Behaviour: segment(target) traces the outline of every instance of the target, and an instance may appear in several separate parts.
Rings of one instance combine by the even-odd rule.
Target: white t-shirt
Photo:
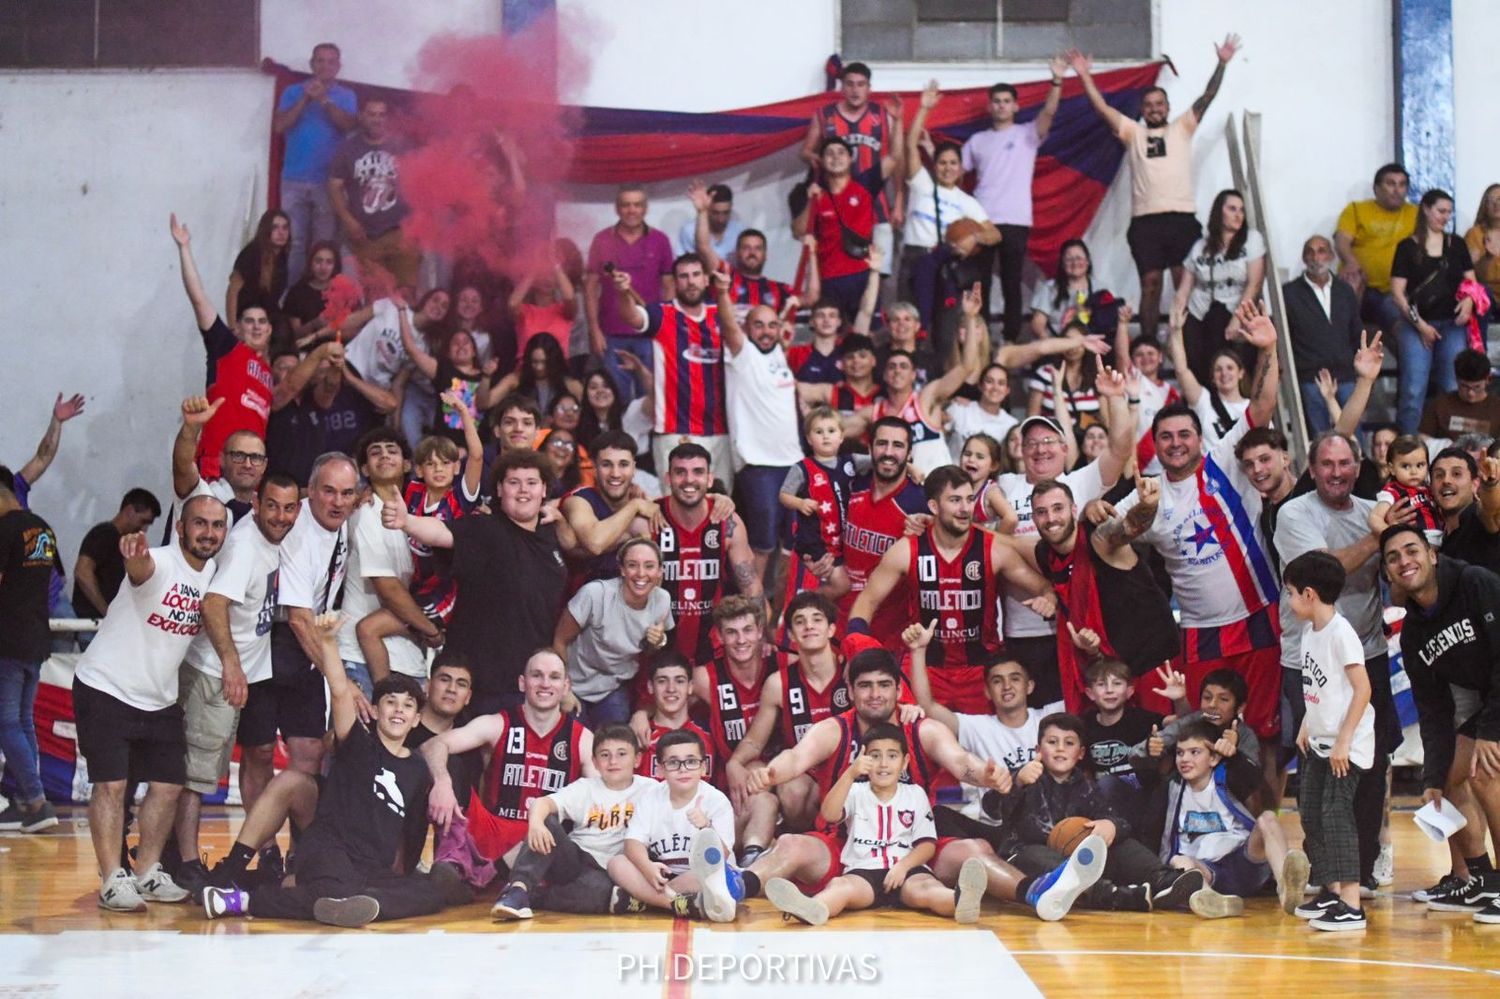
[[[770,352],[763,352],[747,338],[738,353],[725,352],[728,423],[735,452],[739,460],[745,465],[784,467],[798,463],[803,457],[799,430],[796,382],[781,344],[776,344]]]
[[[1007,435],[1018,422],[1012,414],[1002,407],[997,414],[992,415],[977,403],[966,403],[955,400],[947,408],[949,448],[955,464],[959,461],[965,441],[974,434],[983,433],[992,437],[1003,446]]]
[[[981,222],[991,221],[988,214],[976,198],[957,186],[949,188],[938,186],[928,170],[922,169],[908,180],[907,214],[902,237],[906,246],[930,249],[937,246],[943,235],[937,230],[940,223],[944,233],[954,221],[965,218]]]
[[[1321,630],[1310,626],[1302,634],[1302,681],[1306,712],[1305,721],[1309,744],[1318,756],[1328,758],[1353,699],[1353,688],[1346,674],[1350,664],[1365,664],[1365,656],[1360,638],[1343,615],[1336,613]],[[1349,762],[1367,771],[1373,764],[1374,746],[1374,707],[1367,702],[1351,742]]]
[[[668,629],[674,626],[670,595],[661,586],[651,591],[645,608],[637,610],[627,605],[623,595],[623,579],[589,581],[568,601],[568,610],[582,630],[568,650],[567,665],[573,693],[582,700],[597,701],[636,675],[646,630],[664,619]]]
[[[1150,439],[1152,424],[1157,413],[1167,405],[1176,387],[1165,381],[1159,383],[1143,376],[1139,379],[1140,389],[1140,403],[1137,409],[1137,425],[1138,455],[1140,441]],[[1160,460],[1155,456],[1154,443],[1150,449],[1151,458],[1142,474],[1159,475],[1161,471]]]
[[[398,310],[392,301],[388,298],[378,300],[372,305],[373,316],[345,346],[345,359],[363,379],[384,388],[389,388],[408,357],[401,339]],[[407,308],[408,321],[412,322],[412,311]]]
[[[636,441],[638,455],[650,453],[654,421],[644,413],[645,397],[638,397],[627,405],[621,417],[621,429]],[[637,476],[643,473],[638,471]]]
[[[316,614],[327,610],[331,592],[336,594],[348,568],[348,523],[343,523],[336,532],[325,529],[313,517],[308,500],[303,500],[297,520],[280,547],[278,606],[310,609]]]
[[[1037,538],[1039,533],[1032,519],[1032,494],[1034,486],[1023,473],[1009,473],[999,476],[997,480],[1004,494],[1014,507],[1019,519],[1014,536],[1018,538]],[[1007,592],[1004,601],[1003,634],[1007,637],[1041,637],[1056,634],[1055,624],[1037,614]],[[1059,476],[1058,480],[1068,485],[1073,494],[1074,502],[1080,510],[1087,503],[1102,496],[1105,490],[1097,458],[1083,467]]]
[[[276,583],[279,563],[279,547],[267,540],[252,516],[243,519],[230,530],[223,547],[215,559],[217,570],[207,591],[230,600],[228,615],[230,633],[248,684],[271,678],[270,635],[277,593]],[[205,629],[193,639],[185,658],[194,667],[211,676],[222,677],[222,662],[213,648]]]
[[[636,800],[636,810],[627,827],[625,838],[645,844],[651,860],[668,865],[674,876],[689,870],[693,839],[698,830],[688,819],[688,814],[695,806],[701,809],[720,838],[725,849],[733,854],[735,842],[735,819],[728,797],[709,783],[700,781],[694,798],[680,808],[673,808],[670,798],[670,786],[665,782],[659,782],[642,792]]]
[[[126,575],[94,639],[77,663],[75,677],[87,685],[142,711],[158,711],[177,703],[179,669],[191,641],[201,630],[201,599],[218,566],[211,558],[200,571],[192,569],[176,544],[148,550],[155,567],[147,582],[136,587]]]
[[[413,573],[413,562],[409,543],[403,531],[386,529],[380,522],[381,506],[375,501],[356,509],[349,519],[350,549],[342,609],[345,619],[338,636],[340,656],[347,662],[366,662],[354,630],[361,619],[382,607],[372,580],[379,578],[394,578],[404,587],[409,586]],[[391,668],[395,672],[421,679],[427,676],[426,651],[405,635],[397,635],[384,640]]]
[[[1242,825],[1220,797],[1214,781],[1211,777],[1204,790],[1194,790],[1184,782],[1177,818],[1176,841],[1178,854],[1204,861],[1218,860],[1232,853],[1249,840],[1251,830]],[[1164,834],[1164,852],[1171,849],[1173,835],[1172,818],[1170,813]]]
[[[618,790],[610,789],[600,777],[583,777],[547,797],[555,803],[560,820],[574,823],[569,837],[582,849],[594,857],[601,867],[606,867],[610,859],[622,853],[627,825],[635,814],[637,801],[648,789],[658,786],[658,782],[635,773],[628,787]]]
[[[867,781],[856,781],[851,787],[843,808],[847,832],[841,858],[845,870],[888,870],[907,857],[918,843],[936,840],[934,814],[926,793],[913,784],[899,783],[890,801],[881,801]]]
[[[1274,539],[1276,551],[1284,564],[1309,551],[1320,549],[1337,550],[1355,544],[1369,535],[1368,519],[1376,501],[1350,496],[1347,509],[1335,510],[1324,503],[1314,491],[1286,501],[1278,512]],[[1361,637],[1365,659],[1386,654],[1388,649],[1382,621],[1383,609],[1380,590],[1378,553],[1373,553],[1354,571],[1346,574],[1345,584],[1336,602],[1337,612]],[[1302,669],[1301,639],[1307,625],[1290,612],[1290,600],[1281,600],[1282,645],[1282,665],[1291,669]]]
[[[1251,262],[1264,258],[1267,249],[1264,239],[1258,231],[1252,229],[1247,232],[1241,255],[1227,261],[1221,253],[1207,254],[1207,237],[1200,238],[1193,246],[1184,262],[1185,269],[1192,273],[1194,282],[1187,306],[1190,314],[1199,319],[1204,318],[1216,300],[1232,312],[1242,299],[1248,280],[1248,273]]]
[[[1220,418],[1213,404],[1213,389],[1204,388],[1193,407],[1201,422],[1205,447],[1211,447],[1224,437],[1234,424],[1241,420],[1249,405],[1249,399],[1234,401],[1223,400],[1222,404],[1229,417],[1227,424]]]
[[[957,736],[960,746],[985,761],[993,761],[1013,772],[1019,769],[1036,757],[1039,724],[1042,718],[1055,711],[1063,709],[1059,702],[1040,709],[1028,708],[1025,722],[1019,727],[1008,726],[993,714],[957,714],[959,725]],[[963,803],[959,811],[967,817],[988,824],[999,824],[999,819],[984,813],[981,802],[986,789],[962,783]]]
[[[227,480],[222,478],[207,480],[200,476],[198,480],[186,497],[178,498],[174,497],[167,525],[168,536],[164,539],[164,543],[175,543],[173,526],[180,521],[182,505],[194,497],[205,495],[212,496],[227,505],[234,497],[233,489]],[[231,529],[237,522],[232,509],[229,513]]]

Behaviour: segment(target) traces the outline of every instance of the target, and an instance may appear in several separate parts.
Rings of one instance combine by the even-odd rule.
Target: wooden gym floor
[[[923,996],[1123,995],[1307,996],[1311,991],[1349,995],[1500,996],[1500,927],[1475,924],[1466,915],[1430,913],[1404,896],[1447,870],[1447,850],[1424,839],[1410,820],[1410,804],[1392,814],[1397,880],[1367,907],[1371,925],[1364,933],[1322,934],[1281,913],[1271,898],[1250,899],[1245,918],[1205,922],[1187,914],[1078,913],[1059,923],[1042,923],[1016,907],[988,902],[978,928],[965,928],[930,916],[890,910],[849,914],[820,929],[788,924],[763,900],[754,900],[732,925],[674,923],[666,917],[585,917],[542,914],[526,924],[494,924],[488,917],[488,900],[436,916],[353,931],[261,920],[205,921],[196,907],[157,905],[145,914],[107,914],[96,907],[97,884],[83,809],[66,810],[61,826],[43,835],[0,834],[0,997],[210,994],[214,996],[369,995],[578,995],[577,988],[607,988],[611,996],[825,995],[831,992]],[[207,810],[204,848],[221,857],[240,812]],[[1294,843],[1302,836],[1294,811],[1282,818]]]

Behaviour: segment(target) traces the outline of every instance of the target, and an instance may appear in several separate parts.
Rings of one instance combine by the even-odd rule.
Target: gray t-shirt
[[[1345,548],[1369,536],[1369,514],[1376,504],[1371,500],[1351,496],[1349,508],[1342,510],[1332,509],[1313,491],[1284,503],[1278,512],[1274,540],[1283,567],[1305,552],[1322,549],[1333,550]],[[1335,606],[1359,635],[1366,657],[1379,656],[1388,652],[1382,626],[1382,610],[1378,580],[1378,553],[1373,553],[1355,572],[1349,574]],[[1290,609],[1290,601],[1283,599],[1281,603],[1282,666],[1300,670],[1302,637],[1306,624],[1296,619]]]
[[[637,611],[626,604],[623,594],[623,580],[617,579],[591,581],[584,585],[568,603],[568,610],[581,627],[581,633],[569,649],[567,667],[574,694],[582,700],[597,701],[615,690],[637,673],[645,635],[648,628],[664,619],[666,629],[673,626],[670,595],[660,587],[651,592],[645,608]]]

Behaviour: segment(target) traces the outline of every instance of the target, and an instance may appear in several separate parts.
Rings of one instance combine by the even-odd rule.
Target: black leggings
[[[304,920],[313,920],[314,905],[320,898],[345,898],[356,895],[372,896],[380,904],[377,920],[384,921],[436,913],[444,907],[442,892],[424,874],[400,875],[391,870],[373,870],[356,866],[346,853],[335,849],[302,846],[298,851],[295,864],[296,882],[294,887],[273,886],[252,891],[250,898],[250,914],[259,917]]]
[[[584,914],[603,914],[608,912],[613,884],[607,873],[601,868],[595,858],[576,844],[563,829],[555,813],[546,819],[546,826],[556,842],[550,853],[540,855],[523,842],[511,872],[510,881],[522,883],[532,892],[545,883],[535,900],[540,907],[553,911]]]

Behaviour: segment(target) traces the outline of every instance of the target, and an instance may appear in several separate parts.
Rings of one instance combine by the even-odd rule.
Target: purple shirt
[[[588,271],[600,279],[599,321],[603,333],[609,336],[639,336],[644,335],[618,313],[618,300],[611,276],[604,272],[604,265],[609,263],[631,275],[633,288],[646,303],[655,303],[660,297],[661,276],[671,273],[674,256],[668,237],[661,231],[648,226],[643,236],[631,244],[619,236],[616,225],[597,232],[590,246],[587,263]]]
[[[992,128],[973,134],[962,147],[962,165],[965,170],[976,170],[978,175],[974,195],[996,225],[1032,226],[1032,186],[1036,155],[1041,143],[1034,120],[998,130]]]

